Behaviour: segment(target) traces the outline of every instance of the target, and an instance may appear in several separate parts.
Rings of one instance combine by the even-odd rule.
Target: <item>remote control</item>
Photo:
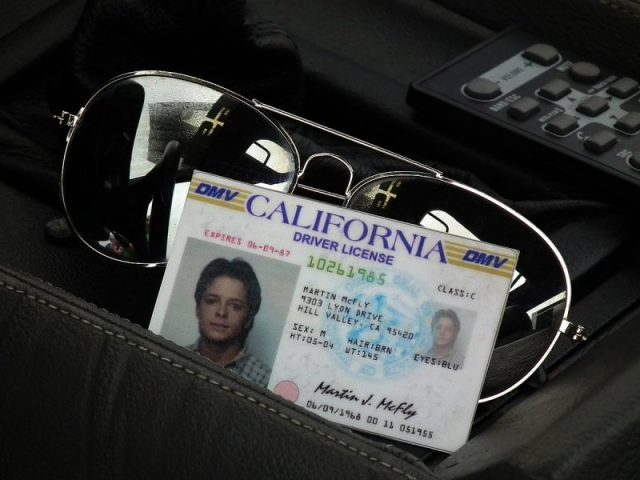
[[[465,112],[467,118],[480,119],[493,126],[495,141],[503,142],[513,151],[535,147],[537,154],[559,154],[608,173],[610,177],[624,180],[625,186],[632,185],[634,193],[640,184],[640,87],[638,80],[613,71],[605,66],[586,61],[580,55],[544,41],[519,29],[511,29],[491,39],[426,77],[416,81],[410,87],[407,100],[414,108],[437,115],[441,118],[452,117],[452,111]],[[473,127],[455,114],[457,125],[464,124],[466,132]],[[588,176],[600,178],[592,169]]]

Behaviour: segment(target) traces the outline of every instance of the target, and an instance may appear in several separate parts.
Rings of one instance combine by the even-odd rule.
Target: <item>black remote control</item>
[[[580,55],[544,41],[518,29],[511,29],[486,42],[426,77],[416,81],[410,87],[407,100],[416,109],[452,118],[452,107],[492,125],[497,135],[494,141],[507,142],[512,149],[535,147],[542,153],[560,154],[601,170],[633,187],[634,194],[640,186],[640,89],[638,80],[613,71],[607,67],[586,61]],[[598,178],[591,169],[589,176]],[[467,124],[465,130],[473,127]],[[462,117],[459,124],[464,125]]]

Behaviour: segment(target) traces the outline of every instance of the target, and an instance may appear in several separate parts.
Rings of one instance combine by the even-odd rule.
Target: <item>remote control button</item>
[[[576,109],[579,112],[590,117],[594,117],[600,114],[608,109],[609,107],[608,101],[605,98],[597,96],[590,96],[580,102]]]
[[[625,115],[616,121],[614,126],[619,129],[626,133],[631,134],[637,133],[640,129],[640,112],[630,112]]]
[[[554,134],[562,136],[566,135],[578,127],[578,123],[575,117],[564,113],[555,116],[548,122],[544,128],[548,131]]]
[[[639,83],[635,80],[631,78],[627,77],[622,77],[616,81],[607,89],[607,93],[608,93],[616,97],[624,99],[627,98],[637,91],[639,87]]]
[[[617,142],[617,138],[611,131],[607,130],[602,130],[588,137],[584,143],[584,147],[589,150],[596,153],[602,153],[608,150],[614,146]]]
[[[471,97],[478,100],[490,100],[496,98],[502,93],[500,87],[496,83],[486,79],[478,77],[467,84],[464,88],[464,92]]]
[[[559,79],[554,79],[540,88],[538,92],[539,95],[547,99],[554,101],[559,99],[569,94],[571,91],[570,85],[566,81]]]
[[[640,150],[634,150],[632,154],[628,159],[628,162],[630,166],[636,169],[640,170]]]
[[[628,162],[631,167],[640,170],[640,151],[636,149],[628,159]]]
[[[540,104],[535,100],[529,97],[523,97],[515,102],[509,106],[507,110],[507,114],[512,118],[522,121],[526,120],[530,118],[540,111]]]
[[[522,55],[524,58],[544,66],[548,66],[553,64],[559,59],[559,55],[557,49],[550,45],[542,43],[538,43],[531,46],[524,51]]]
[[[575,80],[582,83],[595,83],[600,77],[601,71],[599,67],[591,63],[587,62],[575,62],[570,68],[569,72],[571,77]]]

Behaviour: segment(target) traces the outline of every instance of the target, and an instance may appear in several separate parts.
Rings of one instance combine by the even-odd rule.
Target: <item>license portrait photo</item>
[[[428,321],[431,335],[431,347],[426,353],[433,364],[446,365],[453,370],[457,370],[463,367],[468,346],[475,321],[476,313],[458,307],[441,304],[434,304]]]
[[[267,386],[283,328],[286,322],[293,294],[299,275],[300,267],[280,260],[196,239],[190,238],[187,242],[176,276],[171,295],[162,323],[157,333],[227,369],[263,387]]]

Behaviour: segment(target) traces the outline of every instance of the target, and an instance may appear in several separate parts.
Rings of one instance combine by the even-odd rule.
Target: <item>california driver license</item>
[[[518,258],[515,250],[277,192],[196,171],[193,177],[149,329],[325,418],[357,430],[451,453],[466,443]]]

